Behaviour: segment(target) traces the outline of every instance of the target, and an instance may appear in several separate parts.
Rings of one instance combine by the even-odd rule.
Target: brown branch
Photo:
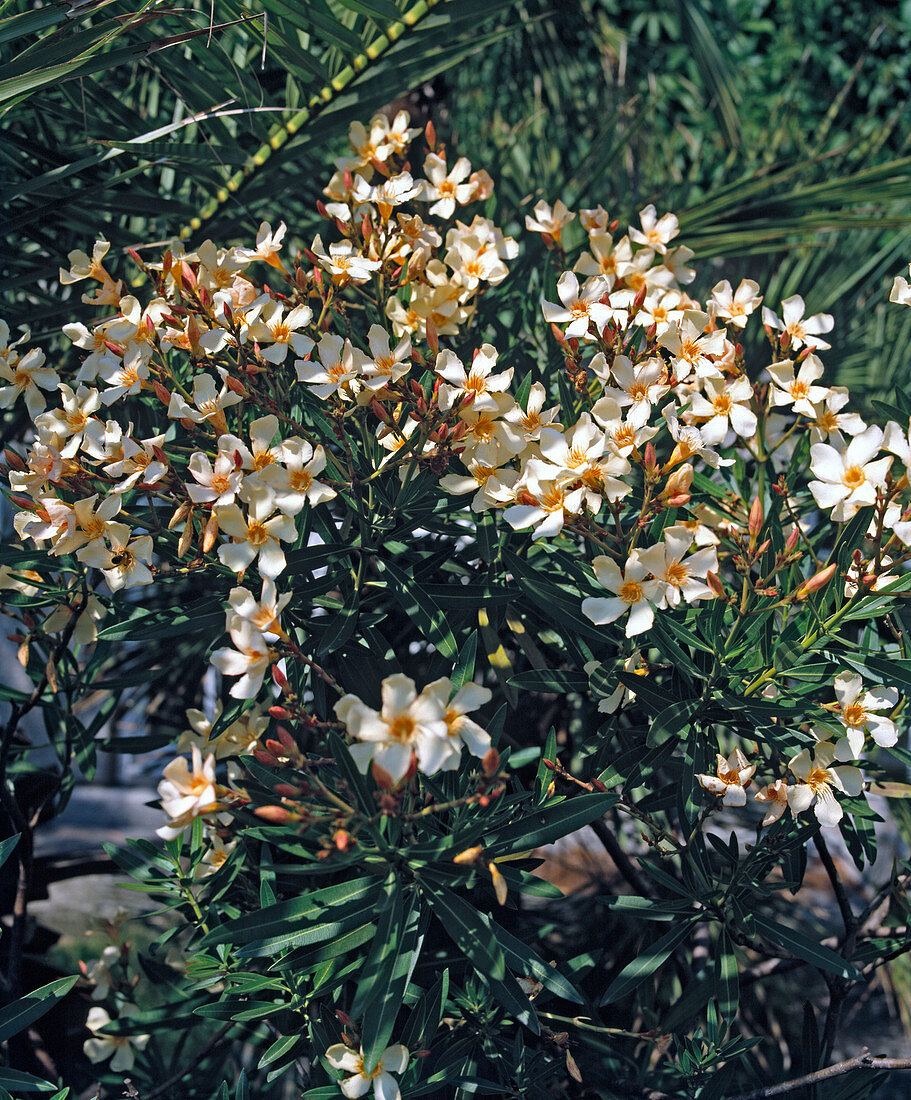
[[[911,1058],[882,1058],[872,1056],[865,1047],[863,1053],[845,1061],[805,1075],[790,1081],[768,1086],[731,1098],[731,1100],[760,1100],[793,1092],[801,1088],[843,1075],[858,1069],[878,1071],[889,1071],[911,1069]]]

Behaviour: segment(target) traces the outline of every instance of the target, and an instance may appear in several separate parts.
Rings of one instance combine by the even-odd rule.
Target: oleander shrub
[[[323,232],[296,250],[288,226],[263,224],[252,246],[138,249],[120,261],[103,240],[70,255],[59,285],[84,290],[99,319],[63,326],[79,363],[49,358],[23,334],[2,330],[0,407],[25,411],[33,427],[5,455],[19,544],[2,550],[2,594],[32,691],[5,687],[0,797],[17,835],[1,851],[27,878],[39,811],[64,808],[76,768],[91,778],[98,748],[135,755],[172,748],[160,779],[160,842],[136,840],[110,854],[174,921],[138,956],[111,923],[109,947],[84,967],[85,1055],[105,1096],[206,1098],[363,1096],[736,1097],[823,1069],[842,1095],[866,1096],[900,1059],[832,1063],[843,1008],[909,948],[906,859],[852,889],[844,860],[868,873],[886,800],[909,796],[903,693],[911,683],[906,595],[911,588],[911,401],[902,393],[865,420],[824,372],[835,323],[794,296],[769,302],[756,281],[718,282],[706,299],[689,296],[694,271],[675,216],[648,206],[625,228],[602,207],[569,211],[555,195],[524,219],[531,251],[488,218],[496,182],[402,113],[351,126],[349,152],[324,171]],[[30,1027],[77,979],[18,991],[26,921],[17,908],[7,935],[6,993],[25,993],[0,1012],[0,1035],[27,1063]],[[599,889],[569,899],[538,870],[545,845],[572,845],[586,828],[605,852]],[[71,1096],[71,1082],[10,1063],[0,1086]],[[810,856],[825,878],[831,908],[809,907],[800,893]],[[55,760],[39,759],[19,724],[40,707]],[[146,716],[137,737],[107,737],[107,719],[121,707]],[[891,309],[911,304],[908,282],[896,276]],[[18,797],[41,774],[42,806]]]

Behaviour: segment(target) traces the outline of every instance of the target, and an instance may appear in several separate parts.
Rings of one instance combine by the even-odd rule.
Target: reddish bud
[[[651,473],[657,469],[657,457],[655,449],[651,442],[647,442],[643,452],[643,462],[644,468]]]
[[[274,786],[273,789],[279,795],[291,798],[295,798],[299,796],[300,792],[298,788],[286,783],[279,783]]]
[[[394,789],[395,784],[390,773],[374,761],[371,765],[371,772],[375,782],[380,789],[386,791],[390,791]]]
[[[748,528],[750,534],[754,539],[759,533],[762,527],[764,520],[764,511],[761,499],[758,497],[753,501],[749,515]]]
[[[428,146],[431,151],[434,151],[436,146],[436,134],[434,125],[432,121],[428,121],[425,127],[425,135]]]
[[[285,708],[278,705],[268,707],[268,714],[272,717],[278,720],[287,720],[291,718],[290,712]]]
[[[156,380],[152,384],[153,390],[160,401],[166,406],[170,404],[171,395],[161,383]]]
[[[266,766],[276,766],[278,762],[276,758],[271,753],[258,746],[253,748],[253,754],[256,760]]]
[[[725,594],[723,585],[719,577],[711,571],[707,571],[706,578],[706,584],[717,597],[724,597]]]
[[[276,733],[283,747],[288,750],[295,751],[297,750],[297,745],[294,739],[288,731],[288,730],[283,727],[278,727]]]
[[[9,448],[4,450],[4,454],[7,465],[12,469],[18,470],[22,470],[26,469],[26,464],[22,457],[17,454]]]
[[[428,317],[425,323],[425,335],[426,341],[430,349],[435,355],[439,354],[439,338],[437,329],[432,319]]]
[[[248,397],[248,392],[240,381],[232,376],[227,375],[224,380],[228,389],[242,397]]]
[[[340,829],[334,834],[333,841],[338,851],[343,852],[348,850],[352,843],[352,839],[346,830]]]
[[[294,821],[300,820],[300,815],[295,814],[283,807],[276,805],[265,805],[257,808],[253,811],[255,815],[275,824],[282,824]]]
[[[281,688],[284,688],[287,684],[287,678],[280,668],[274,664],[271,669],[272,678],[275,684]]]
[[[799,539],[799,530],[795,526],[789,535],[786,541],[784,549],[786,553],[790,553],[795,549]]]
[[[834,576],[837,570],[837,563],[832,563],[809,579],[796,593],[796,599],[801,600],[806,599],[809,595],[825,586]]]
[[[485,775],[489,777],[494,775],[498,772],[500,765],[500,755],[497,749],[492,746],[484,755],[481,761],[482,767]]]

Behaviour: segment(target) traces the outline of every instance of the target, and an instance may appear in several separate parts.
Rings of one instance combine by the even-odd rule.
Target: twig
[[[769,1097],[783,1095],[796,1091],[801,1088],[843,1075],[858,1069],[878,1071],[889,1071],[911,1069],[911,1058],[882,1058],[872,1056],[865,1047],[863,1053],[850,1059],[789,1081],[763,1087],[746,1094],[731,1098],[731,1100],[764,1100]]]

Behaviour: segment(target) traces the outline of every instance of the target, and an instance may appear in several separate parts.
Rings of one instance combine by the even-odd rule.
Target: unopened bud
[[[497,749],[491,746],[484,755],[481,762],[485,775],[489,777],[494,775],[498,772],[500,764],[500,755]]]
[[[172,530],[180,523],[186,519],[190,512],[190,505],[185,502],[180,504],[171,517],[167,525],[167,530]]]
[[[425,137],[430,151],[434,151],[436,146],[436,134],[434,125],[432,121],[428,121],[425,127]]]
[[[285,708],[279,705],[275,705],[268,708],[268,714],[272,717],[278,720],[287,720],[291,718],[290,712]]]
[[[758,497],[753,501],[749,515],[748,528],[750,534],[754,540],[761,530],[764,520],[764,511],[761,499]]]
[[[644,303],[647,293],[648,287],[646,283],[643,284],[637,293],[632,304],[631,315],[635,315],[641,308]]]
[[[431,351],[436,355],[439,353],[439,340],[438,331],[435,324],[429,316],[425,323],[425,335],[426,341]]]
[[[488,863],[488,870],[490,874],[496,898],[499,905],[505,905],[508,895],[508,890],[506,882],[504,878],[494,862]]]
[[[152,387],[157,397],[164,405],[168,406],[170,404],[171,394],[158,380],[153,380]]]
[[[224,379],[226,387],[236,394],[244,398],[248,396],[248,392],[240,380],[237,379],[230,375],[226,375]]]
[[[257,808],[253,811],[255,815],[275,824],[282,824],[301,820],[300,815],[292,812],[283,807],[276,805],[265,805]]]
[[[273,755],[263,748],[257,746],[253,748],[253,754],[256,760],[266,766],[273,767],[277,765],[278,761]]]
[[[188,551],[192,541],[194,530],[192,515],[190,515],[186,523],[178,542],[177,552],[179,557],[185,556]]]
[[[458,853],[453,857],[453,861],[457,864],[474,864],[483,855],[483,848],[480,846],[473,846]]]
[[[787,539],[784,548],[785,553],[790,553],[796,548],[799,538],[799,531],[797,527],[794,527]]]
[[[214,511],[210,515],[206,523],[203,533],[201,544],[201,550],[203,554],[209,553],[214,545],[218,531],[218,520]]]
[[[796,593],[796,599],[801,600],[806,599],[809,595],[825,586],[834,576],[837,570],[837,563],[832,563],[809,579]]]
[[[297,798],[300,794],[300,790],[296,787],[290,784],[284,783],[279,783],[274,786],[273,789],[279,795],[290,798]]]
[[[7,447],[4,452],[5,459],[7,464],[11,469],[18,470],[22,470],[26,469],[26,464],[23,458]]]
[[[374,761],[371,766],[371,773],[377,785],[381,790],[390,791],[394,789],[395,783],[390,773],[385,769]]]
[[[718,575],[711,571],[707,571],[706,576],[706,584],[716,597],[724,597],[725,593],[723,585]]]
[[[333,835],[333,841],[338,851],[343,852],[347,851],[352,843],[352,839],[349,833],[345,829],[340,829]]]
[[[666,499],[666,507],[671,508],[676,508],[681,507],[688,503],[691,498],[690,493],[680,493]]]
[[[283,689],[288,683],[287,678],[281,669],[274,663],[271,668],[271,675],[274,682],[278,687]]]

